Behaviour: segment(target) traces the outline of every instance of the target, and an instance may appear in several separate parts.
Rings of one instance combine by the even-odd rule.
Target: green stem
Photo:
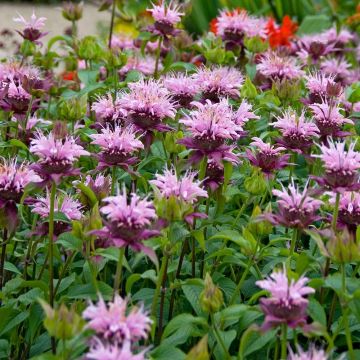
[[[167,255],[163,255],[163,256],[160,269],[158,275],[158,277],[155,291],[152,303],[151,310],[151,317],[156,318],[156,313],[158,300],[160,293],[162,281],[164,275],[165,269],[167,265],[168,257]]]
[[[3,239],[1,249],[2,249],[1,253],[0,272],[0,290],[2,289],[4,281],[4,266],[6,258],[6,253],[7,237],[8,233],[6,229],[4,229],[3,234]]]
[[[337,192],[336,194],[336,198],[334,210],[333,215],[332,224],[332,228],[335,233],[337,226],[337,222],[339,210],[340,195],[341,194]]]
[[[116,166],[113,166],[112,169],[112,174],[111,179],[112,177],[111,188],[111,193],[114,197],[115,194],[115,191],[116,187],[115,189],[116,179]]]
[[[226,356],[226,360],[227,359],[231,360],[231,356],[228,351],[222,337],[221,336],[215,322],[214,315],[212,314],[210,314],[210,316],[212,324],[215,334],[216,337],[218,342],[222,348]]]
[[[243,203],[240,209],[239,210],[237,215],[231,226],[231,229],[234,229],[237,223],[247,206],[249,202],[250,198],[248,196],[245,201]]]
[[[54,271],[53,267],[54,249],[54,208],[55,204],[56,186],[55,182],[52,182],[50,198],[49,222],[49,247],[48,251],[49,265],[49,302],[51,307],[54,308]],[[52,336],[51,340],[52,350],[53,354],[56,354],[56,345],[55,340]]]
[[[126,248],[122,247],[120,249],[119,256],[117,264],[116,272],[115,276],[114,287],[114,297],[117,293],[118,294],[120,286],[122,274],[123,261],[125,249]]]
[[[157,50],[156,53],[156,60],[154,74],[154,78],[157,79],[158,77],[158,73],[159,61],[161,52],[162,38],[163,37],[159,37]]]
[[[296,228],[294,228],[291,241],[290,252],[290,257],[292,257],[294,253],[298,239],[299,235],[299,230]]]
[[[287,356],[287,324],[283,324],[282,327],[282,331],[281,348],[281,358],[282,360],[286,360]]]
[[[116,0],[113,0],[112,5],[111,19],[109,32],[108,45],[109,50],[111,47],[111,45],[113,33],[114,22],[115,16]]]
[[[72,252],[67,258],[61,272],[57,283],[54,292],[54,297],[55,297],[60,285],[62,280],[64,277],[69,266],[73,260],[76,254],[76,252]]]

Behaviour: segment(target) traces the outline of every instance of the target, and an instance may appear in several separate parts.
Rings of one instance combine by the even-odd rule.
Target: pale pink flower
[[[166,131],[170,128],[161,122],[167,117],[174,118],[176,113],[175,104],[172,102],[171,95],[167,89],[163,86],[161,82],[153,79],[147,80],[142,79],[138,82],[128,84],[130,91],[127,93],[122,93],[122,95],[119,99],[119,105],[127,111],[129,115],[129,121],[135,125],[139,129],[151,131],[155,130],[162,131]]]
[[[2,84],[0,103],[0,107],[5,111],[12,112],[23,115],[28,111],[30,104],[31,99],[31,95],[23,88],[21,81],[16,81],[12,78]]]
[[[305,74],[296,63],[296,58],[291,57],[287,56],[281,56],[274,52],[268,52],[261,57],[260,61],[257,65],[257,70],[264,76],[269,79],[273,81],[280,80],[293,80],[301,77]]]
[[[324,165],[325,173],[322,178],[316,178],[319,183],[330,188],[335,191],[354,190],[358,189],[360,185],[358,181],[359,180],[359,176],[358,172],[360,168],[360,153],[354,150],[356,143],[354,142],[350,143],[346,151],[346,142],[335,142],[330,139],[327,144],[320,145],[321,155],[312,155],[313,157],[317,157],[321,159]]]
[[[266,214],[266,218],[275,225],[281,225],[292,228],[301,228],[299,229],[307,228],[310,224],[319,219],[319,216],[316,214],[323,202],[310,196],[309,197],[307,185],[305,187],[302,192],[297,185],[296,187],[293,181],[285,188],[282,184],[282,190],[273,189],[272,193],[277,197],[278,213],[274,214]]]
[[[195,95],[200,91],[198,84],[193,77],[183,73],[177,73],[171,74],[163,78],[163,84],[168,90],[171,94],[176,103],[183,107],[188,107],[191,101],[193,101]]]
[[[35,14],[35,12],[34,11],[29,22],[21,15],[19,13],[17,18],[13,18],[14,21],[20,23],[24,25],[24,29],[23,32],[18,32],[23,38],[33,42],[37,43],[40,38],[44,37],[47,33],[45,33],[41,31],[42,29],[45,25],[46,18],[44,17],[37,18]]]
[[[329,75],[335,75],[335,80],[342,83],[342,84],[346,84],[348,83],[348,79],[350,75],[350,70],[351,66],[345,59],[341,58],[332,58],[322,61],[322,62],[320,66],[323,73]]]
[[[106,123],[113,123],[118,122],[126,118],[127,112],[118,105],[117,100],[114,101],[111,94],[107,94],[107,95],[99,97],[97,99],[92,105],[91,110],[95,112],[96,117],[99,122],[103,124]]]
[[[333,27],[319,35],[321,36],[320,37],[329,43],[333,43],[336,47],[345,45],[346,44],[354,39],[354,36],[349,30],[345,29],[340,29],[340,31],[337,30],[336,27]]]
[[[287,360],[328,360],[328,357],[325,351],[321,349],[316,349],[315,345],[310,345],[309,349],[308,351],[304,351],[299,345],[296,352],[298,353],[294,353],[290,347],[289,351],[289,354]]]
[[[85,185],[89,187],[94,193],[99,202],[106,197],[109,196],[111,189],[112,180],[110,176],[105,176],[101,174],[98,174],[94,179],[89,175],[86,176],[85,181]]]
[[[116,34],[118,35],[113,34],[111,40],[111,46],[110,44],[111,49],[117,52],[123,50],[135,49],[134,40],[134,39],[122,33],[123,34]]]
[[[311,294],[315,292],[313,288],[305,286],[308,280],[306,277],[301,277],[296,281],[287,279],[288,278],[285,266],[282,270],[274,271],[267,279],[258,281],[257,280],[256,285],[265,290],[269,291],[271,298],[260,298],[260,304],[261,308],[265,314],[265,322],[262,327],[263,330],[278,326],[282,324],[287,324],[289,327],[294,328],[306,325],[306,312],[308,304],[308,300],[304,296]]]
[[[172,169],[166,169],[163,174],[157,174],[155,180],[150,180],[150,184],[152,184],[155,188],[160,197],[171,198],[169,197],[174,197],[180,201],[190,204],[196,203],[199,197],[208,197],[207,191],[202,188],[202,182],[198,180],[194,180],[198,173],[194,172],[186,172],[180,179],[174,168]]]
[[[248,37],[252,37],[259,36],[266,39],[266,20],[262,18],[257,18],[248,14],[245,10],[240,10],[236,9],[232,11],[222,10],[217,18],[217,35],[221,36],[225,41],[229,41],[239,43],[243,40],[244,36]]]
[[[277,121],[272,123],[272,126],[279,129],[282,135],[282,138],[278,140],[281,144],[292,150],[299,152],[303,152],[304,148],[311,146],[313,142],[313,138],[319,136],[319,130],[316,124],[305,118],[304,111],[299,115],[291,110],[283,112],[282,116],[276,116]]]
[[[341,127],[345,124],[355,124],[352,120],[346,118],[339,112],[343,110],[336,102],[332,101],[323,100],[321,103],[317,103],[309,106],[312,111],[316,124],[322,136],[333,136],[331,137],[342,136],[347,134],[341,131]]]
[[[80,202],[66,195],[56,196],[54,204],[54,212],[60,212],[64,214],[69,220],[80,220],[82,216],[82,211],[81,213],[82,206]],[[50,211],[50,193],[48,190],[45,197],[38,197],[32,206],[32,212],[39,214],[43,218],[48,218]]]
[[[106,304],[101,296],[97,304],[90,303],[88,307],[84,311],[82,315],[88,322],[86,327],[95,331],[97,337],[121,343],[123,341],[137,341],[141,339],[146,339],[150,330],[152,321],[142,307],[133,307],[129,315],[127,312],[128,302],[116,294],[113,302],[109,302]]]
[[[315,72],[315,73],[304,76],[306,81],[305,83],[306,87],[309,91],[309,97],[310,103],[320,103],[324,99],[341,96],[343,90],[340,84],[335,82],[335,75],[327,75],[320,72]]]
[[[33,165],[34,170],[45,177],[51,177],[55,182],[60,181],[60,178],[65,175],[70,175],[74,174],[73,163],[81,156],[85,156],[90,155],[82,146],[78,145],[73,137],[67,137],[63,139],[57,139],[52,132],[46,136],[40,131],[38,131],[34,139],[31,139],[29,151],[39,157],[39,161]]]
[[[229,97],[236,98],[240,96],[240,89],[244,81],[244,78],[241,72],[235,68],[231,67],[223,67],[220,66],[211,68],[203,67],[199,68],[198,72],[193,76],[198,86],[203,93],[204,98],[209,99],[213,101],[218,101],[222,97]]]
[[[252,110],[252,105],[247,102],[247,101],[243,99],[238,109],[235,113],[234,116],[234,120],[237,125],[244,126],[249,120],[254,119],[259,119],[260,117],[256,115],[255,114]]]
[[[131,165],[134,161],[133,154],[138,151],[144,148],[143,144],[139,139],[133,126],[123,127],[116,124],[112,127],[108,126],[101,129],[101,133],[95,134],[91,134],[90,137],[93,141],[91,143],[100,147],[101,151],[98,157],[102,167],[117,165]]]
[[[125,76],[129,71],[133,70],[141,72],[144,75],[151,75],[154,73],[155,69],[156,61],[154,57],[150,56],[148,56],[144,57],[139,55],[135,55],[133,56],[129,56],[127,60],[127,63],[119,70],[119,74],[123,76]],[[162,65],[160,60],[159,59],[158,69],[160,72],[163,68],[163,65]]]
[[[334,49],[334,44],[329,43],[328,41],[320,36],[316,35],[308,35],[299,39],[297,44],[300,49],[297,53],[297,56],[302,60],[304,64],[308,64],[310,59],[313,63],[316,63],[323,57],[333,52],[335,48]]]

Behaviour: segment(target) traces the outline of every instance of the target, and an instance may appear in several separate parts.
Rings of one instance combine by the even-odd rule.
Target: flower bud
[[[65,19],[71,21],[77,21],[81,19],[82,18],[83,10],[83,2],[78,3],[74,3],[70,1],[63,3],[62,12],[62,14]]]
[[[268,47],[268,43],[266,42],[258,36],[254,36],[256,37],[246,38],[244,40],[244,44],[246,49],[255,54],[258,53],[262,53],[266,51]]]
[[[271,234],[272,230],[273,227],[269,221],[265,220],[258,221],[256,220],[262,213],[261,209],[258,205],[254,207],[249,223],[247,226],[247,228],[254,236],[258,236],[262,237]],[[271,203],[269,203],[269,205],[266,210],[265,212],[269,213],[270,212],[271,214]]]
[[[200,293],[200,304],[203,311],[209,313],[214,313],[218,311],[224,303],[222,291],[213,283],[211,276],[207,272],[204,282],[205,286],[204,290]]]
[[[93,36],[87,36],[82,39],[81,40],[78,47],[78,55],[80,59],[86,60],[90,60],[95,61],[99,59],[101,55],[102,51],[101,47],[98,42],[97,38]]]
[[[246,178],[244,182],[245,189],[251,194],[256,195],[258,195],[263,194],[266,189],[266,182],[264,176],[262,172],[258,170],[254,170],[252,175],[251,176]]]
[[[185,360],[208,360],[210,359],[208,349],[208,335],[205,335],[190,351],[185,358]]]

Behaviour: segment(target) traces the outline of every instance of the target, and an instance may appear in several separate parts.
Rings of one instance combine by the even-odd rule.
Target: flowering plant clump
[[[355,1],[297,1],[136,0],[98,0],[103,19],[98,34],[88,34],[89,8],[98,2],[65,2],[58,13],[71,27],[50,33],[50,14],[36,6],[29,16],[15,11],[13,29],[0,29],[1,37],[0,92],[0,359],[135,360],[293,360],[358,359],[360,343],[359,313],[360,263],[360,19],[360,10]]]

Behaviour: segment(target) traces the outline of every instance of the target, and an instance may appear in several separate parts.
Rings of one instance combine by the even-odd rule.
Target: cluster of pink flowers
[[[134,307],[128,313],[128,300],[122,299],[119,295],[115,295],[114,301],[106,304],[101,296],[97,304],[90,303],[83,313],[83,318],[88,320],[86,327],[94,331],[95,335],[91,341],[90,349],[86,356],[86,359],[100,360],[107,359],[122,359],[141,360],[145,359],[146,348],[140,350],[136,344],[139,340],[143,340],[147,339],[151,326],[152,321],[142,307]]]

